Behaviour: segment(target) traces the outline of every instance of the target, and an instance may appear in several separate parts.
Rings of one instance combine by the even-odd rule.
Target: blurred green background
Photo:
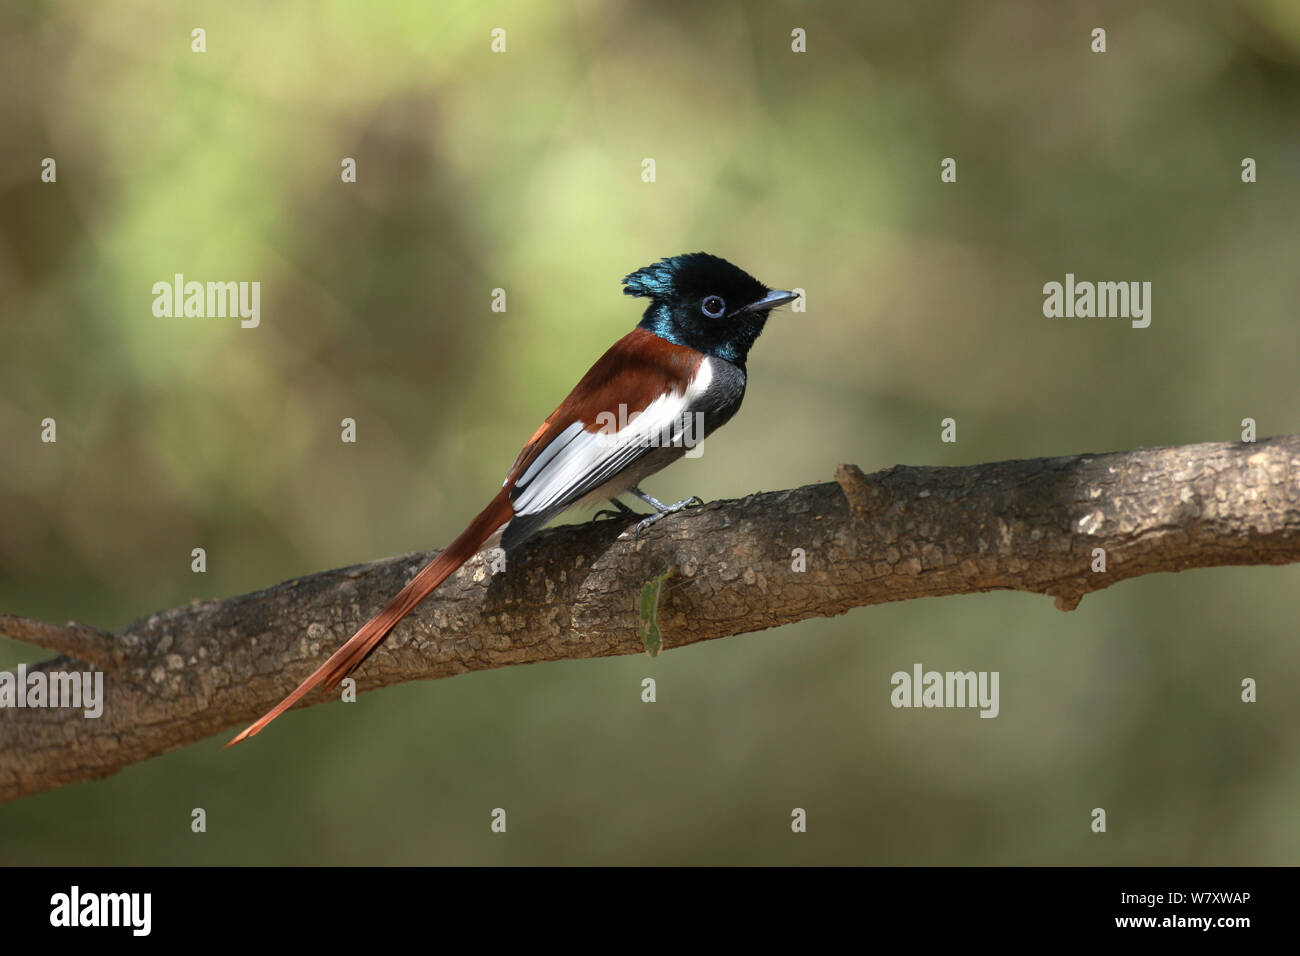
[[[751,355],[747,406],[701,457],[654,479],[656,496],[733,497],[831,479],[836,465],[951,464],[1239,438],[1242,417],[1256,418],[1261,436],[1299,431],[1296,221],[1300,220],[1300,7],[1288,0],[1229,3],[470,3],[9,3],[0,14],[0,304],[0,611],[116,629],[161,607],[257,589],[297,575],[447,543],[492,494],[521,444],[595,358],[640,317],[617,280],[661,256],[704,249],[729,258],[770,285],[807,289],[807,313],[778,313]],[[222,753],[224,737],[0,809],[0,861],[11,863],[251,863],[456,864],[625,863],[1275,864],[1300,862],[1296,605],[1300,567],[1207,570],[1139,579],[1089,597],[1068,616],[1041,597],[1010,593],[909,602],[678,650],[638,657],[527,666],[409,685],[286,716],[252,745]],[[1001,671],[1001,716],[891,709],[889,675],[913,665]],[[155,319],[151,285],[180,271],[188,278],[262,282],[261,327],[245,331],[235,319]],[[1152,322],[1043,318],[1043,282],[1079,279],[1152,281]],[[50,655],[0,641],[0,669]],[[1260,680],[1260,703],[1239,703],[1242,677]],[[488,832],[493,807],[508,809],[508,835]],[[809,832],[790,834],[791,807],[808,810]],[[944,416],[958,419],[958,444],[938,441]],[[341,418],[358,420],[358,444],[339,442]],[[207,575],[190,573],[190,549],[207,548]],[[657,678],[659,703],[640,703],[642,677]],[[1108,810],[1109,833],[1091,834],[1089,812]],[[358,183],[340,183],[341,158],[357,159]],[[190,833],[191,808],[207,809],[208,833]],[[39,442],[44,417],[58,420],[58,444]],[[1108,53],[1090,53],[1092,28],[1107,29]],[[57,159],[57,184],[39,182],[43,157]],[[958,160],[958,182],[939,182],[942,158]],[[1240,182],[1245,156],[1258,161],[1258,184]],[[489,52],[494,27],[507,29],[507,53]],[[792,28],[807,30],[807,53],[790,52]],[[206,29],[207,53],[190,52],[192,28]],[[494,287],[507,289],[508,312],[489,310]],[[642,158],[656,159],[657,182],[641,181]]]

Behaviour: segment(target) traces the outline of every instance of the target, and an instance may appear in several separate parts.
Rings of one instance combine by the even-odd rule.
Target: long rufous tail
[[[349,640],[281,702],[225,745],[229,747],[255,735],[318,685],[334,686],[361,664],[384,639],[395,625],[450,576],[478,552],[483,545],[513,514],[507,488],[503,489],[471,523],[468,528],[410,581],[387,606],[359,629]]]

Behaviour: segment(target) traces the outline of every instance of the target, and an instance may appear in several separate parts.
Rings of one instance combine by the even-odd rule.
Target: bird
[[[508,553],[570,507],[610,501],[620,515],[641,518],[635,529],[638,534],[661,519],[702,502],[694,496],[667,505],[641,489],[642,481],[683,456],[735,415],[746,392],[746,359],[773,309],[797,300],[799,293],[769,288],[727,260],[703,251],[664,258],[623,277],[623,294],[648,300],[640,323],[605,352],[523,446],[497,494],[459,536],[406,584],[397,595],[282,701],[226,744],[228,748],[255,735],[317,686],[335,687],[361,664],[408,613],[483,548],[500,546]],[[645,518],[618,499],[628,492],[655,510]]]

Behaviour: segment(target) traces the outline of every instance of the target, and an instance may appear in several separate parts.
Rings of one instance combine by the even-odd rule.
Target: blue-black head
[[[667,340],[728,361],[743,368],[749,349],[762,331],[771,309],[795,300],[797,293],[770,289],[739,268],[724,259],[701,252],[670,257],[636,271],[624,278],[624,294],[651,299],[639,325]]]

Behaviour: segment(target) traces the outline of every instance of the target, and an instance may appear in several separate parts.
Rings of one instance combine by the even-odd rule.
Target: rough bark
[[[854,466],[840,466],[835,482],[711,503],[667,519],[637,537],[626,520],[605,520],[547,531],[510,556],[507,572],[493,575],[485,554],[473,560],[403,622],[356,674],[358,691],[511,664],[640,653],[638,599],[643,584],[673,566],[680,572],[663,591],[660,620],[667,649],[889,601],[1007,589],[1050,595],[1063,610],[1073,609],[1084,595],[1138,575],[1221,565],[1279,564],[1300,561],[1300,434],[1250,443],[1218,443],[952,467],[896,467],[866,476]],[[0,615],[0,633],[66,655],[35,666],[46,671],[103,669],[107,702],[98,720],[67,709],[0,709],[0,803],[67,783],[107,776],[123,767],[249,722],[283,697],[433,556],[429,551],[303,577],[254,593],[156,612],[113,635],[78,623],[59,626]],[[1105,572],[1093,571],[1096,548],[1105,549]],[[806,570],[796,570],[796,548],[806,555]],[[304,706],[336,698],[317,693]]]

